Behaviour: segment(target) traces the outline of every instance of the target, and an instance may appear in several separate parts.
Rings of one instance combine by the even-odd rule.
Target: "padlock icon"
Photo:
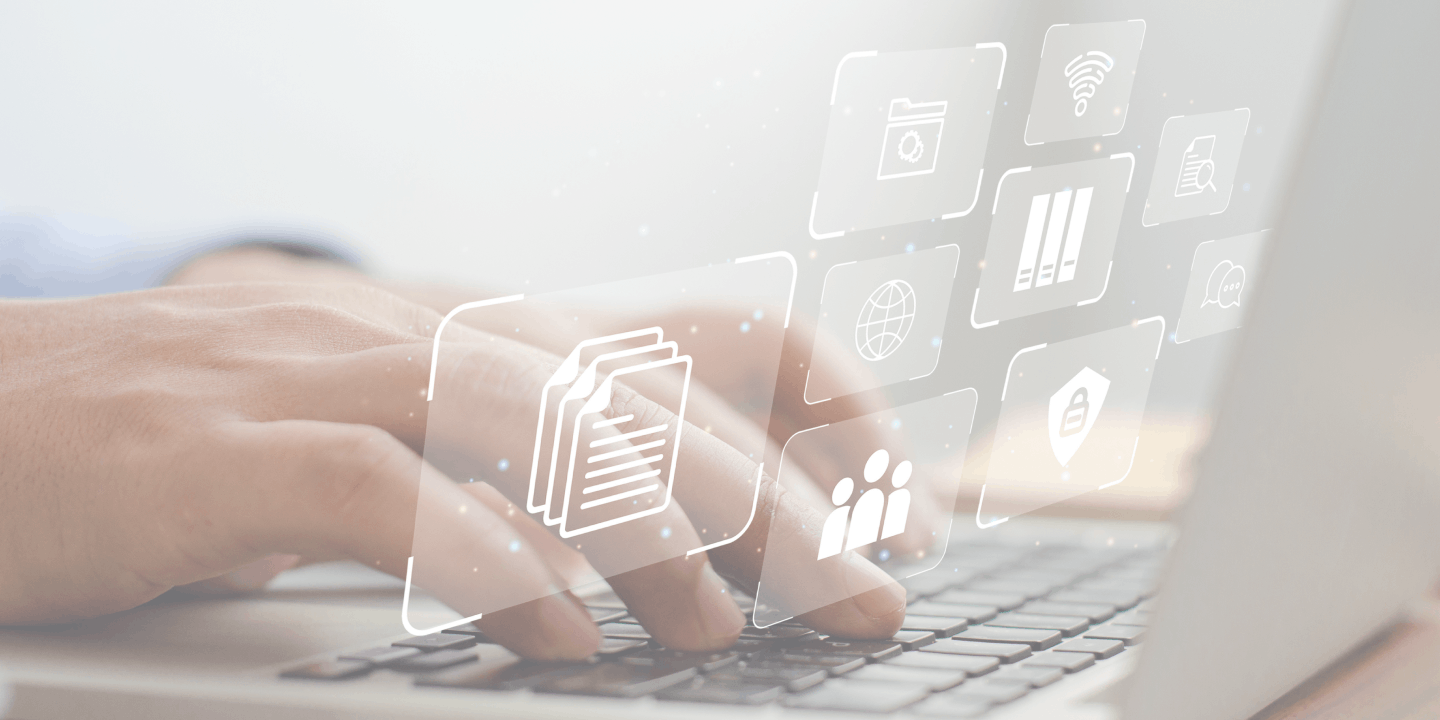
[[[1066,437],[1081,432],[1085,427],[1089,410],[1088,393],[1087,389],[1083,386],[1076,390],[1064,412],[1058,433],[1059,437]]]

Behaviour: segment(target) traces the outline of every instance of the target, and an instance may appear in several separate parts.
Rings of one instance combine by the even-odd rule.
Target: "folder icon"
[[[561,537],[570,537],[662,511],[669,503],[691,370],[691,357],[679,355],[677,343],[661,341],[663,334],[658,327],[587,340],[576,347],[542,389],[528,500],[530,512],[540,514],[547,525],[558,525]],[[646,425],[653,418],[635,418],[632,413],[616,416],[612,410],[618,386],[643,374],[655,374],[647,382],[647,398],[672,411],[674,418]]]

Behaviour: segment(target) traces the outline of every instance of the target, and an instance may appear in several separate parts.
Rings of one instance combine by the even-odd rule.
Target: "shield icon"
[[[1100,412],[1110,385],[1110,380],[1086,366],[1051,397],[1049,403],[1048,424],[1051,446],[1056,458],[1062,466],[1067,466],[1087,436]]]

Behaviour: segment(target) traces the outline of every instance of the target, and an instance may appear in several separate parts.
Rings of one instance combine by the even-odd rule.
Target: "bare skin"
[[[8,411],[0,420],[0,548],[0,624],[39,624],[86,618],[131,608],[179,585],[213,592],[255,586],[302,558],[348,557],[403,578],[417,515],[417,498],[437,498],[464,513],[418,508],[466,551],[424,584],[461,613],[477,606],[497,583],[529,590],[534,600],[486,615],[478,622],[492,637],[531,658],[581,658],[593,653],[601,637],[581,605],[561,589],[581,562],[489,485],[457,485],[432,472],[421,474],[430,338],[412,328],[437,327],[440,314],[428,306],[318,270],[304,284],[263,282],[201,284],[77,300],[0,302],[0,396]],[[751,587],[758,580],[764,540],[771,530],[805,536],[800,526],[819,527],[815,513],[765,479],[758,523],[740,542],[703,554],[656,563],[609,579],[645,626],[668,647],[699,650],[725,647],[737,637],[745,619],[725,594],[716,572]],[[804,616],[817,630],[856,637],[889,637],[904,618],[904,592],[861,556],[849,554],[837,582],[860,580],[879,587]],[[461,340],[487,349],[468,360],[519,382],[469,385],[476,406],[506,406],[534,397],[526,380],[555,357],[539,347],[491,342],[483,329],[463,328]],[[691,472],[722,491],[753,476],[753,468],[727,455],[728,447],[717,445],[697,454]],[[181,281],[210,283],[198,264]],[[624,401],[642,409],[648,401],[637,393]],[[509,549],[516,538],[525,539],[521,553]],[[482,577],[471,570],[478,562],[490,570]],[[290,261],[271,259],[276,274]]]

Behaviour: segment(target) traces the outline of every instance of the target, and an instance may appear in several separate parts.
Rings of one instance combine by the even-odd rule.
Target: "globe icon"
[[[881,360],[893,354],[905,340],[913,325],[916,303],[913,287],[903,280],[895,279],[884,283],[869,296],[860,313],[856,324],[855,335],[856,349],[865,360],[872,361]]]

